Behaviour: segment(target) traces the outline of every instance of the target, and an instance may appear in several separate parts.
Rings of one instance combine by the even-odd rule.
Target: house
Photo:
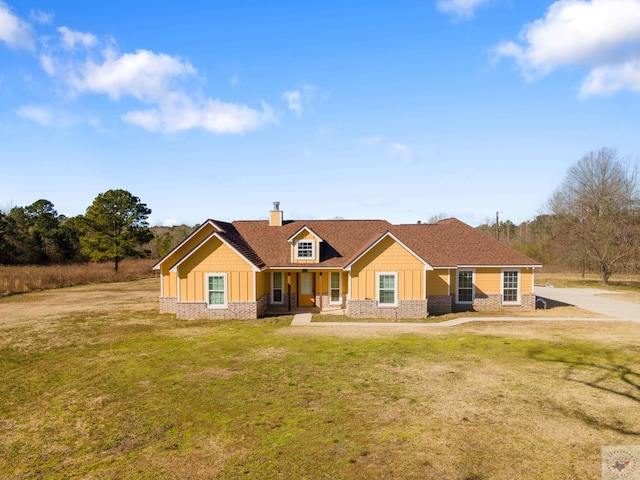
[[[286,220],[276,201],[268,220],[223,222],[209,219],[156,264],[161,279],[160,308],[161,313],[175,313],[178,318],[244,319],[260,317],[267,309],[294,310],[301,307],[315,307],[321,310],[344,309],[347,316],[366,318],[416,318],[462,310],[535,309],[534,270],[542,265],[453,217],[430,224],[393,225],[383,220]]]

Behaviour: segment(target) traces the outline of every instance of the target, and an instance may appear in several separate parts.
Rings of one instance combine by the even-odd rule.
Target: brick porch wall
[[[454,300],[454,296],[429,296],[428,299],[428,311],[429,315],[438,315],[450,313],[452,312],[452,309]]]
[[[398,307],[378,307],[376,300],[347,300],[346,307],[346,312],[347,316],[358,318],[426,318],[428,315],[428,300],[399,300]]]
[[[288,308],[288,295],[285,293],[283,293],[283,303],[271,303],[271,296],[272,295],[268,294],[264,296],[268,298],[266,301],[268,306],[272,306],[278,308]],[[291,293],[291,308],[298,308],[297,301],[298,301],[296,293]]]
[[[159,297],[159,313],[163,314],[166,313],[171,313],[175,314],[177,306],[177,297]]]
[[[258,302],[229,302],[227,309],[207,308],[206,302],[179,302],[176,311],[177,318],[190,320],[195,319],[254,319],[258,317]]]
[[[337,304],[330,304],[330,294],[322,294],[322,310],[330,310],[339,309],[343,308],[344,299],[342,295],[341,303]],[[316,295],[315,298],[316,306],[320,308],[320,295]]]
[[[261,296],[256,303],[257,303],[257,316],[261,317],[266,309],[267,307],[269,297],[266,293],[265,295]]]

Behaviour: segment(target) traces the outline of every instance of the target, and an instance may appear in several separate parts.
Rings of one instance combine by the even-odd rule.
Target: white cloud
[[[44,126],[53,126],[55,122],[54,114],[47,106],[27,105],[13,111],[20,117],[32,121]]]
[[[133,111],[121,116],[125,122],[136,125],[153,132],[173,133],[194,128],[199,128],[217,134],[241,134],[257,129],[263,125],[277,122],[271,109],[266,103],[262,102],[262,112],[242,104],[227,103],[217,100],[209,99],[200,103],[196,103],[185,95],[177,94],[169,97],[156,108],[145,110]]]
[[[56,62],[54,58],[49,54],[44,53],[39,56],[41,66],[46,73],[51,76],[55,75],[57,70],[56,66]]]
[[[393,156],[399,156],[402,160],[406,161],[410,161],[413,155],[412,149],[403,144],[395,142],[397,143],[392,144],[391,149],[390,147],[389,153]]]
[[[19,49],[34,50],[35,44],[33,31],[30,25],[11,13],[7,4],[0,0],[0,40],[7,44],[9,47]]]
[[[289,109],[295,112],[298,117],[300,117],[302,113],[302,94],[298,89],[293,91],[287,91],[283,94],[282,98],[287,101]]]
[[[47,25],[52,23],[54,18],[54,13],[47,12],[37,9],[33,9],[30,11],[29,18],[34,22],[43,25]]]
[[[120,55],[108,49],[104,63],[96,63],[90,59],[80,67],[80,72],[69,80],[72,86],[79,93],[85,92],[102,93],[107,94],[111,99],[118,100],[125,95],[129,95],[140,100],[146,101],[161,100],[171,89],[172,81],[177,78],[196,74],[196,70],[189,63],[166,54],[159,54],[146,50],[137,50],[134,54],[128,53]]]
[[[546,75],[559,68],[570,66],[583,66],[592,69],[582,85],[581,95],[601,94],[624,89],[637,90],[640,85],[634,72],[635,66],[640,59],[640,0],[558,0],[549,7],[545,16],[524,27],[520,34],[520,42],[506,41],[496,46],[494,50],[497,59],[504,57],[515,59],[526,79],[534,79]]]
[[[300,117],[305,106],[310,105],[315,95],[316,87],[313,85],[307,83],[303,83],[299,89],[284,92],[282,97],[287,103],[289,109],[295,112],[298,117]]]
[[[96,36],[90,33],[85,33],[74,31],[65,26],[57,28],[57,31],[61,34],[63,46],[69,49],[74,49],[78,44],[86,48],[92,48],[98,44],[98,40]]]
[[[277,121],[269,105],[263,102],[257,109],[243,103],[231,103],[208,97],[193,85],[193,79],[198,80],[198,72],[189,61],[170,55],[141,49],[131,53],[120,53],[113,39],[102,41],[92,33],[75,31],[65,26],[57,28],[60,37],[44,38],[37,48],[31,26],[11,13],[7,5],[0,0],[0,40],[13,48],[29,48],[39,60],[42,69],[63,88],[59,89],[74,97],[83,94],[103,94],[116,102],[124,97],[131,97],[145,105],[141,108],[134,109],[120,116],[123,121],[156,132],[175,132],[196,128],[219,134],[239,134],[248,132]],[[100,130],[104,129],[98,117],[92,115],[87,119],[64,118],[56,115],[47,107],[27,105],[15,110],[17,116],[48,126],[62,126],[80,121]],[[30,17],[39,23],[51,22],[54,16],[32,9]],[[238,80],[235,75],[230,82],[235,85]],[[303,92],[309,90],[305,85]]]
[[[439,0],[436,5],[437,9],[444,13],[449,14],[460,19],[469,19],[473,17],[477,9],[481,6],[491,2],[494,0]]]
[[[606,65],[601,67],[594,68],[587,76],[582,83],[580,91],[580,96],[584,98],[593,95],[611,95],[619,91],[627,90],[640,93],[640,60],[636,60],[619,65],[610,66]]]

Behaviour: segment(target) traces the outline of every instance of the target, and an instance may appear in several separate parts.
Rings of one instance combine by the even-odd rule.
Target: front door
[[[300,307],[310,307],[315,306],[315,294],[314,275],[313,273],[303,272],[300,278],[300,293],[298,302]]]

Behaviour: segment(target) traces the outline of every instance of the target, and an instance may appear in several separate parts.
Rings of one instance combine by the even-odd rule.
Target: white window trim
[[[469,268],[461,268],[456,270],[456,304],[464,304],[468,305],[473,304],[475,299],[476,289],[476,273],[475,269]],[[467,271],[472,272],[472,297],[471,301],[459,301],[459,293],[460,289],[459,284],[459,273]]]
[[[316,256],[316,242],[313,240],[306,239],[302,239],[296,241],[294,245],[294,260],[315,260]],[[300,243],[311,243],[311,257],[298,257],[298,248]]]
[[[206,298],[207,308],[216,309],[224,309],[228,308],[228,284],[227,273],[221,272],[211,272],[205,274],[205,292]],[[220,305],[209,304],[209,278],[217,276],[222,276],[224,281],[224,304]]]
[[[342,303],[342,272],[329,272],[328,284],[329,300],[329,304],[332,305],[341,305]],[[334,273],[338,274],[339,281],[338,284],[338,295],[339,299],[336,303],[330,299],[332,298],[331,293],[332,289],[331,284],[331,277]]]
[[[285,281],[284,272],[276,272],[271,272],[271,304],[283,304],[284,302],[284,287]],[[281,288],[280,286],[281,294],[281,301],[277,302],[278,301],[274,301],[274,292],[275,288],[274,275],[277,273],[281,274]]]
[[[375,286],[377,306],[382,308],[391,307],[398,307],[398,292],[399,288],[398,281],[398,272],[376,272],[376,282]],[[387,275],[394,276],[394,303],[392,304],[387,303],[381,304],[380,301],[380,276]]]
[[[517,268],[503,268],[501,272],[501,287],[502,305],[521,305],[521,288],[522,278],[521,269]],[[517,300],[514,302],[510,302],[504,301],[504,297],[505,297],[504,293],[505,289],[504,280],[504,272],[515,272],[518,274],[517,295]]]

